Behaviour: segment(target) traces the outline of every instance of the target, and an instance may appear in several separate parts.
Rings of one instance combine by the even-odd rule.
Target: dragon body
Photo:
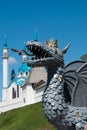
[[[33,59],[28,61],[28,64],[34,67],[34,66],[37,67],[44,66],[47,70],[48,76],[47,80],[47,84],[45,88],[42,100],[43,108],[44,111],[46,116],[51,123],[55,125],[58,130],[76,130],[77,127],[79,130],[83,130],[83,126],[87,123],[87,108],[86,106],[82,106],[82,104],[79,104],[77,98],[76,100],[74,99],[76,95],[74,94],[76,93],[79,95],[77,91],[76,91],[80,86],[80,88],[87,85],[87,63],[84,61],[80,61],[82,60],[72,62],[65,66],[64,63],[64,55],[67,51],[69,47],[69,44],[63,49],[62,50],[58,48],[51,48],[45,45],[40,44],[39,42],[31,41],[32,42],[28,42],[26,46],[29,51],[34,55],[34,57]]]
[[[63,68],[59,67],[58,67],[55,74],[53,76],[49,83],[49,84],[46,88],[44,92],[43,99],[43,108],[46,115],[51,123],[53,123],[58,129],[59,130],[73,130],[77,129],[74,127],[77,127],[82,130],[83,130],[84,124],[86,124],[87,122],[86,123],[87,117],[87,108],[85,107],[75,107],[70,104],[67,103],[70,103],[66,101],[64,93],[64,86],[65,88],[64,84],[65,80],[64,82],[64,75]],[[78,126],[75,126],[76,125]]]

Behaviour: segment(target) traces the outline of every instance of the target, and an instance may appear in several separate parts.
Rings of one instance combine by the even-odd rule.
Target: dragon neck
[[[48,69],[48,79],[46,88],[43,95],[43,106],[45,113],[49,119],[55,120],[57,115],[60,117],[60,116],[64,116],[67,112],[67,108],[68,108],[66,103],[65,101],[64,94],[63,79],[63,70],[62,72],[63,68],[62,67],[58,67],[58,65],[56,68]]]
[[[56,66],[52,66],[54,67],[49,67],[45,68],[47,69],[47,87],[49,85],[54,75],[55,74],[56,74],[58,67]]]

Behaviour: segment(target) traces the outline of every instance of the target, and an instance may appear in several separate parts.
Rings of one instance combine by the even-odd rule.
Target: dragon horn
[[[71,43],[69,42],[66,46],[62,51],[62,52],[64,55],[67,51]]]

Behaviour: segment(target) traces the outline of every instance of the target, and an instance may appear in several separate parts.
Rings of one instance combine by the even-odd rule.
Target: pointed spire
[[[5,33],[4,38],[4,47],[7,48],[7,35]]]
[[[28,49],[26,47],[26,40],[24,43],[24,50]]]
[[[15,71],[16,70],[12,69],[11,74],[11,82],[12,80],[12,83],[15,78],[16,74],[15,75]]]
[[[34,37],[34,41],[38,41],[38,39],[37,30],[35,28]]]

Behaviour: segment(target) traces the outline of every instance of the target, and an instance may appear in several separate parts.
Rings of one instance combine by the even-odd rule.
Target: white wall
[[[11,85],[7,90],[8,93],[7,94],[8,100],[4,101],[5,102],[0,103],[0,113],[11,110],[17,108],[25,106],[30,104],[34,104],[34,103],[42,101],[42,95],[44,90],[44,86],[43,88],[38,88],[40,89],[35,90],[32,88],[32,84],[31,86],[30,84],[21,88],[22,87],[18,87],[20,88],[20,97],[18,98],[12,99],[12,89],[14,86],[16,90],[16,84],[14,83],[12,84]]]
[[[40,88],[35,91],[34,103],[42,101],[42,96],[44,91],[44,87]]]
[[[7,100],[7,89],[5,88],[3,88],[2,93],[2,100],[3,102]]]
[[[33,104],[34,103],[35,91],[32,87],[32,85],[30,84],[28,85],[23,87],[22,90],[22,94],[23,102],[25,99],[25,104]]]
[[[12,99],[14,100],[10,100],[5,102],[1,102],[0,105],[0,113],[11,110],[17,108],[24,106],[24,105],[21,99]]]

